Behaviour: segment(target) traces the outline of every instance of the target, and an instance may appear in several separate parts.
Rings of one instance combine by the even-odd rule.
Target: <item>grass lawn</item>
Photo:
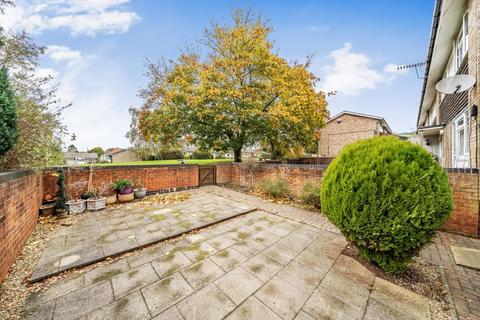
[[[125,162],[103,163],[99,163],[93,165],[95,166],[114,166],[137,165],[165,165],[180,164],[180,160],[154,160],[150,161],[139,161]],[[222,163],[229,163],[233,161],[232,159],[193,159],[191,160],[184,160],[185,164],[207,165],[211,164]],[[89,166],[88,164],[84,166]]]

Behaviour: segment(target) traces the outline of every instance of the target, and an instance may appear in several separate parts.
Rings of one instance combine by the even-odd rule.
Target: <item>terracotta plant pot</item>
[[[95,199],[91,198],[86,201],[87,205],[87,210],[91,211],[95,211],[104,209],[106,206],[106,199],[104,198]]]
[[[134,189],[134,194],[135,198],[140,199],[145,197],[146,195],[147,189],[145,188],[136,188],[138,189]]]
[[[134,198],[134,193],[132,192],[128,194],[118,194],[118,198],[119,202],[123,203],[124,202],[128,202],[133,200]]]
[[[68,212],[69,214],[80,213],[84,212],[86,209],[86,200],[76,200],[74,201],[70,201],[66,202],[66,204],[68,207]]]
[[[128,188],[121,189],[119,192],[119,194],[123,195],[132,193],[133,192],[133,188],[132,187],[128,187]]]
[[[105,204],[107,205],[111,205],[116,203],[117,201],[117,195],[115,194],[116,195],[108,196],[105,198]]]

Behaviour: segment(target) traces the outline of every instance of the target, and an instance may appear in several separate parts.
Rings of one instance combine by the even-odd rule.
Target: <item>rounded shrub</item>
[[[363,140],[346,146],[328,168],[323,179],[321,191],[322,210],[328,217],[342,232],[349,241],[356,246],[363,257],[377,264],[384,270],[391,273],[399,273],[405,270],[406,266],[419,249],[432,238],[436,230],[440,228],[452,210],[452,197],[447,175],[437,162],[420,146],[391,137],[382,137]]]

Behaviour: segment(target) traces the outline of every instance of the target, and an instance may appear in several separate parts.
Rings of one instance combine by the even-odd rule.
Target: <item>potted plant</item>
[[[140,199],[144,198],[146,195],[147,189],[144,187],[142,187],[142,184],[140,180],[135,184],[134,194],[135,198]]]
[[[113,183],[112,188],[112,189],[116,191],[118,195],[118,200],[121,202],[126,202],[130,201],[134,199],[134,195],[133,191],[132,182],[129,180],[125,179],[121,179]]]
[[[57,177],[57,188],[55,205],[56,213],[59,214],[64,214],[67,209],[66,205],[67,197],[65,189],[64,181],[65,177],[63,168],[62,168],[56,173],[51,175],[53,175]]]
[[[71,200],[65,203],[68,207],[68,210],[69,214],[80,213],[84,212],[86,209],[86,200],[77,198],[75,200]],[[80,191],[82,187],[83,186],[78,183],[77,183],[73,185],[74,190],[76,195],[80,194]]]
[[[106,206],[106,201],[105,197],[101,196],[96,190],[92,189],[90,190],[89,191],[89,197],[86,201],[87,206],[87,210],[91,211],[95,211],[104,209]]]

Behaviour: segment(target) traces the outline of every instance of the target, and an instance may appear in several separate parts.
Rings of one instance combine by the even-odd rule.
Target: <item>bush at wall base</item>
[[[382,137],[359,141],[347,146],[329,166],[323,179],[321,191],[322,210],[335,225],[341,230],[349,242],[356,246],[363,257],[376,264],[389,273],[399,273],[404,271],[411,259],[434,235],[448,217],[452,209],[452,196],[447,175],[437,162],[420,146],[391,137]]]

